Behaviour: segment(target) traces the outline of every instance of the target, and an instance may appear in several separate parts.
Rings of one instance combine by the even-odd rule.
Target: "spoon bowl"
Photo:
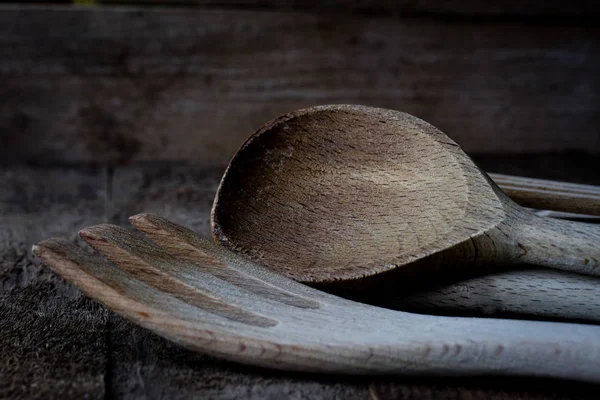
[[[594,225],[539,218],[511,201],[485,173],[479,169],[457,144],[432,125],[411,115],[396,111],[355,105],[316,106],[290,113],[267,123],[244,144],[231,161],[223,177],[214,202],[211,218],[214,235],[223,245],[295,280],[317,284],[362,281],[369,277],[402,275],[413,263],[435,265],[438,269],[458,265],[468,267],[530,263],[595,275],[599,273],[600,229]]]

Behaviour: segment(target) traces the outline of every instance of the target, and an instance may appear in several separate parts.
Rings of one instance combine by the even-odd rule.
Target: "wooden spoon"
[[[298,281],[316,284],[350,284],[370,282],[397,282],[399,278],[427,273],[461,275],[457,268],[467,267],[467,274],[484,274],[484,267],[528,263],[591,275],[600,275],[600,226],[541,218],[512,202],[485,173],[479,169],[460,147],[435,127],[413,116],[397,111],[353,105],[317,106],[293,112],[267,123],[245,143],[231,161],[219,186],[211,216],[214,236],[226,247],[245,254],[257,262]]]

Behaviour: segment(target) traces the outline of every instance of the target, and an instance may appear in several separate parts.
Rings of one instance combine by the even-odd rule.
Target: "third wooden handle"
[[[600,187],[591,185],[578,184],[556,181],[521,177],[492,173],[488,174],[509,197],[521,206],[544,210],[549,210],[591,215],[600,216]]]

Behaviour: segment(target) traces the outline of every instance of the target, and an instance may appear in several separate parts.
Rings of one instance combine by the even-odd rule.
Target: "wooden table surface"
[[[240,365],[188,351],[132,324],[84,296],[78,289],[68,284],[32,257],[30,247],[36,241],[55,236],[78,240],[76,232],[83,227],[104,222],[128,225],[127,217],[140,212],[156,213],[206,235],[210,235],[209,210],[223,168],[208,169],[181,164],[155,164],[103,167],[13,165],[0,167],[0,398],[92,398],[212,398],[221,399],[244,398],[323,398],[360,399],[417,398],[520,399],[597,398],[597,386],[553,380],[504,378],[448,378],[440,379],[404,377],[372,378],[310,375],[275,371]],[[600,177],[594,173],[600,157],[581,154],[557,156],[476,157],[479,164],[489,171],[600,184]]]

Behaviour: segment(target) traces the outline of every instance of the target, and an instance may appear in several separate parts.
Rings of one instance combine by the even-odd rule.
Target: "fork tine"
[[[184,262],[193,264],[201,270],[214,276],[262,297],[300,308],[316,309],[320,307],[320,303],[289,292],[277,287],[270,283],[251,275],[247,267],[241,270],[235,269],[235,264],[219,258],[217,251],[207,252],[217,246],[209,240],[186,228],[158,216],[150,214],[139,214],[129,218],[134,227],[145,234],[173,257]]]
[[[164,337],[192,350],[239,361],[245,358],[250,359],[262,356],[274,357],[281,349],[263,338],[268,337],[267,330],[230,320],[191,305],[140,281],[102,257],[89,253],[73,243],[63,239],[48,239],[33,246],[32,251],[46,266],[82,290],[85,294],[126,318]]]
[[[172,316],[185,320],[207,320],[212,316],[205,311],[183,302],[168,294],[160,291],[146,284],[102,257],[89,253],[73,243],[63,239],[48,239],[33,246],[32,251],[46,266],[50,267],[53,271],[78,287],[88,295],[115,310],[138,322],[151,319],[154,314],[167,313]]]
[[[138,279],[155,288],[171,295],[191,305],[232,320],[260,327],[268,327],[278,325],[276,320],[255,314],[232,304],[231,300],[224,300],[203,286],[191,284],[185,275],[185,266],[169,259],[169,255],[145,239],[120,227],[103,224],[84,229],[79,232],[80,236],[92,247],[109,258],[112,262]]]

